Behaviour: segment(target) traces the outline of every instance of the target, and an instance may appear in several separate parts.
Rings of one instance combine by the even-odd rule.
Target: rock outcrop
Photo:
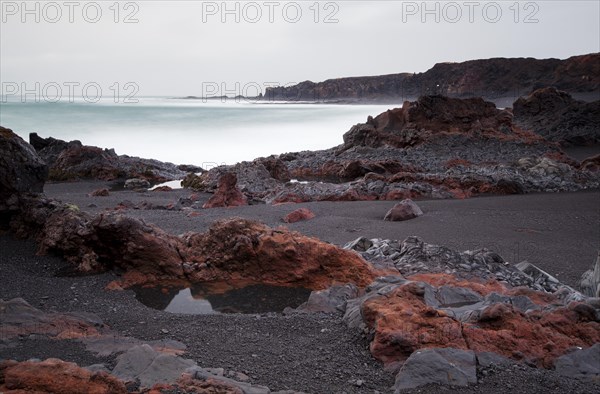
[[[590,297],[596,297],[600,298],[600,252],[599,250],[595,263],[591,269],[585,272],[582,276],[580,283],[580,287],[583,294]]]
[[[573,99],[568,93],[552,88],[544,88],[535,91],[526,97],[519,98],[513,105],[514,119],[516,124],[524,129],[531,130],[549,140],[566,146],[573,145],[588,145],[600,143],[600,100],[589,103]]]
[[[293,211],[284,216],[282,220],[287,223],[295,223],[301,221],[309,220],[314,218],[316,216],[315,215],[310,209],[306,208],[300,208],[298,209]]]
[[[490,99],[529,93],[536,89],[547,86],[552,86],[570,92],[597,92],[600,88],[600,54],[594,53],[565,59],[501,58],[474,60],[458,63],[440,63],[423,73],[405,73],[375,76],[332,79],[317,83],[305,81],[293,86],[267,88],[263,99],[282,101],[384,102],[399,103],[408,98],[414,98],[422,95],[437,94],[459,97],[481,96]]]
[[[156,160],[133,157],[125,155],[117,155],[113,149],[102,149],[98,147],[83,145],[79,140],[68,142],[52,138],[41,138],[35,133],[30,133],[30,143],[49,167],[49,179],[53,181],[69,181],[83,179],[113,180],[118,179],[141,178],[152,183],[159,183],[184,178],[189,171],[200,172],[202,168],[191,166],[180,166],[170,163],[164,163]]]
[[[247,199],[237,186],[237,177],[235,173],[226,173],[219,178],[217,189],[214,194],[203,206],[203,208],[232,207],[248,205]]]

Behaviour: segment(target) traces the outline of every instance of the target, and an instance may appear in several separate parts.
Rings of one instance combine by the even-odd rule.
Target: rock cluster
[[[68,181],[82,179],[96,179],[107,180],[139,178],[152,183],[160,183],[172,180],[181,179],[190,171],[199,172],[201,168],[190,166],[179,166],[150,159],[145,159],[123,155],[117,155],[113,149],[102,149],[97,147],[84,145],[79,141],[67,142],[50,137],[46,138],[39,137],[36,133],[30,133],[30,142],[41,158],[49,166],[49,179],[55,181]]]
[[[515,194],[533,192],[573,191],[600,186],[600,175],[596,161],[586,161],[580,164],[568,158],[556,144],[548,141],[539,134],[521,127],[515,122],[511,111],[497,109],[494,105],[479,98],[457,99],[440,96],[425,96],[414,102],[407,102],[400,108],[392,109],[353,127],[345,134],[343,145],[323,151],[288,153],[229,166],[218,167],[198,176],[191,176],[183,186],[214,193],[221,175],[230,172],[236,173],[240,191],[250,200],[271,203],[320,201],[399,200],[410,198],[463,198],[484,194]]]
[[[563,145],[588,145],[600,143],[600,130],[598,126],[600,122],[600,100],[588,103],[573,99],[569,93],[552,88],[544,88],[535,91],[528,96],[520,98],[514,103],[513,108],[515,123],[525,129],[534,131],[550,141],[558,142]]]

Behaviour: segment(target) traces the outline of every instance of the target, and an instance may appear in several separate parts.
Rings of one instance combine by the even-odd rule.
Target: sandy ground
[[[169,232],[179,234],[189,231],[204,232],[215,220],[236,216],[258,220],[272,226],[286,225],[291,229],[340,246],[358,237],[400,239],[415,235],[427,242],[464,250],[487,248],[499,253],[507,262],[516,263],[526,260],[537,265],[567,284],[576,286],[581,274],[592,266],[600,246],[600,190],[587,192],[483,197],[461,200],[431,200],[418,202],[425,215],[407,222],[386,222],[381,219],[395,202],[324,202],[278,205],[255,205],[246,207],[199,210],[200,217],[188,217],[187,213],[159,210],[126,210],[127,214],[155,224]],[[113,208],[125,199],[135,203],[146,201],[156,204],[174,203],[179,197],[191,195],[191,191],[151,192],[140,193],[129,191],[111,192],[110,197],[88,197],[88,193],[104,185],[97,182],[87,183],[49,184],[44,188],[48,196],[77,205],[83,210],[96,213]],[[307,207],[317,215],[313,220],[287,225],[280,218],[299,207]],[[209,199],[210,194],[201,195],[201,201]]]

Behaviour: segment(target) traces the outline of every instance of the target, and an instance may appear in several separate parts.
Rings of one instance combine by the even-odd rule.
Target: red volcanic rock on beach
[[[219,178],[217,189],[215,193],[203,206],[203,208],[232,207],[247,205],[247,200],[243,193],[237,188],[237,177],[235,173],[229,172]]]
[[[201,265],[206,265],[205,269],[193,270],[188,276],[194,281],[215,281],[224,280],[234,284],[236,280],[258,283],[276,284],[307,287],[313,289],[323,289],[335,283],[353,283],[359,286],[366,286],[380,273],[375,270],[356,253],[344,250],[335,246],[284,228],[272,229],[260,223],[238,218],[216,222],[206,233],[189,235],[185,237],[194,261]]]
[[[469,349],[478,352],[492,352],[517,360],[526,360],[547,368],[552,367],[554,360],[576,346],[587,348],[600,341],[600,322],[596,316],[593,307],[576,301],[563,306],[554,295],[526,289],[509,289],[494,280],[482,283],[460,280],[446,274],[420,274],[407,283],[400,285],[385,295],[376,295],[365,300],[360,309],[366,325],[373,330],[374,336],[370,348],[373,356],[387,364],[404,361],[415,351],[422,348],[446,348]],[[451,294],[458,302],[465,294],[474,299],[469,302],[459,302],[455,305],[443,305],[440,294]],[[519,302],[527,305],[526,310],[518,309]],[[470,310],[468,304],[474,305]]]
[[[402,107],[386,111],[374,118],[369,118],[367,123],[356,125],[344,135],[343,151],[356,146],[363,146],[376,148],[387,146],[397,148],[404,148],[420,144],[438,137],[457,135],[465,135],[475,138],[494,139],[504,141],[541,141],[542,138],[533,133],[523,131],[514,126],[512,122],[512,114],[509,110],[498,110],[494,104],[479,98],[459,99],[442,96],[424,96],[414,103],[406,101]]]
[[[92,372],[75,364],[51,358],[40,362],[27,361],[23,362],[7,361],[0,363],[0,392],[25,393],[37,393],[41,394],[48,393],[75,394],[87,393],[92,394],[124,394],[128,392],[123,382],[104,372]]]
[[[283,219],[284,222],[289,223],[296,223],[294,222],[309,220],[315,217],[315,214],[310,210],[306,208],[300,208],[298,209],[293,211],[286,215]]]

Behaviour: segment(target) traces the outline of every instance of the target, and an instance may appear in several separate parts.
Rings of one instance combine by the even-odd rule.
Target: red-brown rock
[[[424,292],[420,282],[408,282],[384,296],[373,297],[363,303],[361,310],[365,322],[375,333],[370,347],[373,356],[387,364],[404,361],[412,352],[421,348],[446,347],[492,352],[518,360],[525,359],[548,368],[552,366],[553,360],[575,347],[588,347],[600,341],[600,323],[587,305],[575,302],[565,306],[558,306],[558,300],[552,295],[525,289],[509,289],[495,281],[484,283],[460,280],[446,274],[420,274],[409,279],[425,282],[432,286],[454,286],[468,288],[484,296],[493,292],[508,296],[525,295],[542,308],[525,313],[508,303],[492,303],[466,321],[456,320],[440,307],[429,306],[424,299]]]
[[[390,221],[403,221],[413,219],[419,216],[423,215],[423,213],[419,206],[413,201],[410,199],[406,199],[398,203],[387,212],[383,220]]]
[[[0,363],[0,392],[23,393],[36,393],[43,394],[47,393],[76,394],[126,394],[127,390],[123,382],[104,372],[92,372],[74,364],[55,359],[48,359],[40,362],[34,362],[28,361],[24,362],[6,361]]]
[[[310,210],[306,208],[300,208],[298,209],[293,211],[286,215],[283,219],[284,222],[289,223],[296,223],[294,222],[309,220],[315,217],[315,214]]]
[[[102,189],[98,189],[90,193],[89,195],[93,197],[105,197],[110,195],[110,193],[108,189],[106,188],[100,188]]]
[[[241,191],[237,187],[237,178],[236,174],[231,172],[225,174],[219,178],[218,186],[215,193],[203,206],[203,208],[230,207],[242,206],[247,205],[247,199]]]

